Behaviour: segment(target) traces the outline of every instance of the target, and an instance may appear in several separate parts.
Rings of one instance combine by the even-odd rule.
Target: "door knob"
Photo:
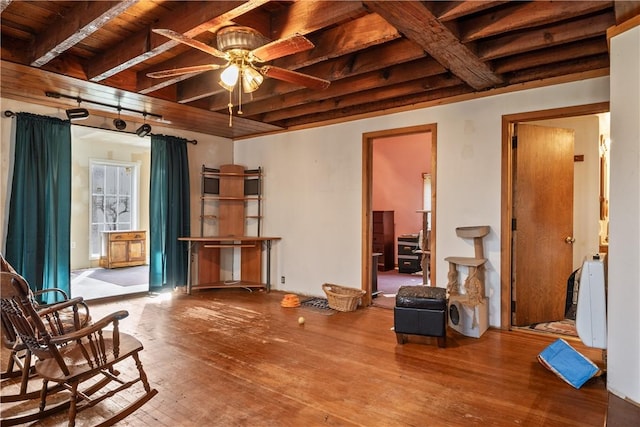
[[[575,242],[575,238],[571,236],[567,236],[564,241],[565,241],[565,243],[569,244],[573,244]]]

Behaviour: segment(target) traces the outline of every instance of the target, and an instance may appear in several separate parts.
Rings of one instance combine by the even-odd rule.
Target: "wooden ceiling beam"
[[[426,2],[428,7],[441,21],[446,22],[462,18],[468,15],[474,14],[509,2],[508,0],[492,1],[486,1],[476,0],[474,1],[430,1]]]
[[[623,1],[615,1],[614,7],[614,11],[616,20],[616,24],[621,24],[627,20],[636,16],[640,14],[640,1],[636,0],[627,0]]]
[[[275,13],[272,17],[272,33],[266,36],[273,40],[287,37],[297,33],[305,35],[330,26],[365,15],[366,11],[361,2],[357,1],[345,1],[306,0],[294,2],[287,8]]]
[[[603,75],[608,74],[609,66],[609,59],[608,54],[601,54],[571,61],[567,61],[516,71],[505,75],[510,84],[515,84],[561,76],[569,76],[573,74],[578,74],[583,73],[587,70],[593,72],[596,70],[601,70]]]
[[[591,14],[612,7],[613,1],[535,1],[533,2],[512,2],[512,6],[503,8],[498,11],[476,16],[473,20],[461,21],[459,28],[461,41],[465,43],[494,36],[508,32],[561,22],[565,22],[573,18]]]
[[[40,67],[78,43],[124,12],[129,7],[135,4],[140,0],[126,0],[122,1],[86,1],[74,2],[72,9],[63,15],[58,16],[56,20],[49,25],[45,31],[37,35],[30,50],[32,53],[30,61],[30,66]]]
[[[524,54],[511,56],[504,59],[495,61],[493,65],[494,70],[502,74],[551,64],[567,60],[576,59],[594,55],[607,54],[608,48],[606,40],[598,39],[593,39],[588,41],[583,41],[570,44],[565,44],[552,48],[532,51]]]
[[[343,122],[346,116],[351,120],[374,115],[380,115],[392,112],[391,110],[405,111],[414,108],[419,104],[435,101],[445,102],[447,98],[468,94],[473,92],[472,88],[465,84],[457,86],[449,87],[430,91],[414,93],[404,96],[391,97],[383,101],[377,102],[372,102],[345,107],[338,108],[322,113],[312,113],[308,115],[285,120],[279,123],[279,126],[290,129],[290,128],[299,127],[312,123],[315,125],[336,121]]]
[[[269,0],[248,0],[250,1],[216,2],[205,1],[199,2],[184,2],[179,12],[174,11],[166,14],[154,27],[159,28],[167,28],[194,37],[212,28],[231,21],[236,17],[262,5]],[[90,62],[87,67],[88,78],[93,81],[101,81],[113,75],[160,54],[176,46],[178,43],[144,29],[110,49]]]
[[[610,14],[601,14],[570,22],[553,25],[547,28],[542,32],[534,30],[528,31],[523,31],[492,38],[486,41],[479,42],[476,46],[476,53],[481,60],[485,61],[550,47],[561,44],[596,37],[601,37],[611,25],[615,25],[614,17]]]
[[[428,58],[397,65],[333,82],[327,89],[321,91],[301,90],[277,97],[270,97],[262,101],[257,101],[244,105],[243,109],[246,116],[251,116],[262,113],[276,110],[289,109],[311,103],[331,98],[340,98],[344,95],[368,91],[372,89],[395,85],[409,81],[433,76],[446,73],[445,69],[433,59]],[[269,121],[276,121],[280,118]]]
[[[421,2],[383,1],[365,1],[364,4],[371,10],[380,15],[407,37],[423,47],[429,54],[463,81],[476,90],[482,90],[504,84],[502,78],[493,72],[487,64],[479,60],[477,56],[452,33],[445,25],[438,21],[431,11]]]
[[[307,51],[284,57],[274,62],[276,66],[295,70],[312,65],[319,62],[345,55],[371,47],[381,45],[401,37],[399,31],[380,16],[375,14],[369,14],[354,20],[349,21],[330,29],[315,37],[310,37],[315,47]]]
[[[462,84],[459,79],[448,74],[423,77],[379,88],[352,93],[348,93],[329,99],[325,99],[290,108],[286,108],[261,115],[259,120],[269,123],[278,123],[284,120],[289,120],[293,118],[313,114],[318,114],[338,108],[350,107],[358,105],[367,104],[373,101],[378,102],[390,99],[427,91],[441,89],[447,87],[458,86]]]

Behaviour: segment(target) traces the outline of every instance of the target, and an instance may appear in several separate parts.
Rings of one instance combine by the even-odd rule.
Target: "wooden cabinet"
[[[378,258],[378,270],[385,271],[393,269],[395,264],[394,249],[394,211],[373,211],[373,225],[372,232],[373,244],[372,253],[382,253]]]
[[[137,266],[146,264],[146,231],[104,231],[102,234],[102,251],[100,261],[100,266],[104,268],[112,268]]]

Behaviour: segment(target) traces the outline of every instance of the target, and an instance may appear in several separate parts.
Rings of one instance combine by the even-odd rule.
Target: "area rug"
[[[144,265],[142,266],[108,269],[99,268],[93,269],[85,276],[94,279],[121,286],[131,286],[148,284],[149,274],[148,265]],[[80,270],[78,271],[74,271],[73,274],[83,273],[87,270]]]
[[[303,300],[300,304],[300,307],[306,309],[325,315],[332,315],[338,311],[333,309],[328,305],[328,300],[325,298],[314,297]]]
[[[565,335],[577,337],[577,333],[575,325],[575,320],[569,319],[563,319],[565,320],[558,321],[539,323],[530,325],[529,328],[540,332],[545,332],[549,333]]]

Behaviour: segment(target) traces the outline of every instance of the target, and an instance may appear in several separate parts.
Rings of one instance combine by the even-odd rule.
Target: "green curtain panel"
[[[8,227],[6,246],[6,259],[28,282],[33,290],[60,288],[69,293],[70,289],[70,227],[71,205],[71,130],[69,121],[26,113],[17,113],[16,118],[15,156],[10,201]],[[44,301],[50,304],[55,301]]]
[[[187,242],[178,241],[179,237],[190,237],[190,198],[189,169],[187,153],[187,140],[176,137],[160,135],[151,135],[151,172],[150,195],[150,231],[149,235],[150,249],[149,283],[151,289],[157,288],[182,286],[186,285],[188,261],[188,249]]]

